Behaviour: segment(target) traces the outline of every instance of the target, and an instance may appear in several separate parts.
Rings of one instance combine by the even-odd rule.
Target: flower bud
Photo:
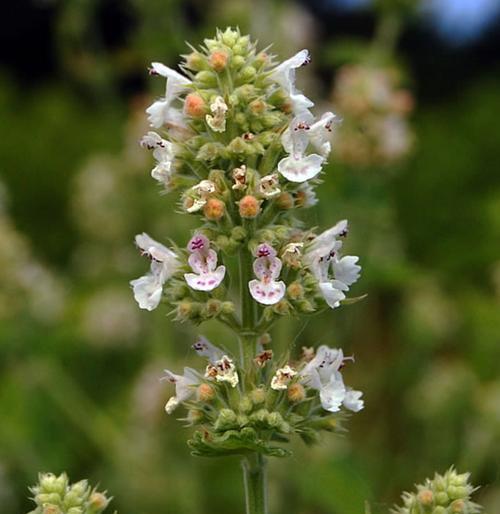
[[[187,321],[194,318],[199,314],[200,308],[199,304],[190,300],[186,299],[178,303],[177,308],[177,320],[181,321]]]
[[[432,514],[447,514],[447,510],[443,507],[442,506],[438,506],[433,509]]]
[[[258,344],[262,345],[266,345],[271,343],[272,339],[269,333],[265,332],[267,333],[263,333],[258,339]]]
[[[235,310],[235,306],[233,302],[231,301],[223,301],[222,304],[221,310],[223,314],[234,314]]]
[[[66,514],[84,514],[84,511],[82,507],[70,507],[66,512]]]
[[[255,99],[249,104],[249,108],[253,115],[259,115],[265,112],[266,108],[266,103],[261,99]]]
[[[260,52],[256,57],[253,64],[257,69],[260,69],[266,65],[269,61],[269,55],[265,52]]]
[[[242,80],[246,82],[250,81],[254,78],[256,74],[256,70],[254,67],[250,66],[245,66],[241,71],[239,75]]]
[[[185,97],[184,110],[185,114],[193,118],[203,118],[207,112],[207,107],[206,103],[202,97],[197,93],[190,93]]]
[[[250,398],[254,405],[258,405],[264,403],[266,399],[266,392],[264,388],[260,387],[259,388],[253,389],[250,394]]]
[[[215,389],[209,384],[203,383],[198,386],[197,392],[197,396],[200,401],[204,402],[208,402],[214,399],[216,394]]]
[[[304,289],[300,283],[296,281],[288,285],[287,290],[287,295],[293,300],[297,300],[303,297],[304,293]]]
[[[240,200],[239,205],[239,213],[242,218],[250,219],[256,217],[260,212],[260,202],[254,196],[250,195],[246,195]]]
[[[229,57],[226,51],[220,50],[215,50],[210,54],[209,59],[209,63],[212,68],[217,72],[221,72],[226,68],[228,61]]]
[[[434,496],[432,491],[428,489],[424,489],[419,492],[417,497],[420,504],[426,507],[432,505],[432,504],[434,500]]]
[[[436,503],[439,505],[445,505],[449,502],[449,498],[447,494],[444,492],[439,492],[435,494]]]
[[[197,72],[206,69],[206,61],[203,55],[198,52],[192,52],[186,56],[186,66],[190,69]]]
[[[202,422],[204,418],[204,414],[201,410],[197,409],[190,409],[187,414],[187,418],[190,423],[193,424],[201,423]]]
[[[203,309],[202,310],[202,316],[205,317],[212,318],[217,316],[220,314],[222,307],[222,302],[214,298],[210,298],[206,303]]]
[[[195,81],[199,83],[203,87],[208,88],[217,87],[217,77],[215,73],[207,70],[199,71],[195,76]]]
[[[235,226],[231,231],[231,238],[236,241],[240,242],[244,240],[247,236],[247,232],[244,228],[240,226]]]
[[[236,44],[236,43],[240,38],[239,32],[228,27],[222,34],[221,36],[221,40],[226,46],[231,47]]]
[[[217,221],[221,219],[224,215],[225,211],[225,204],[220,200],[216,198],[209,198],[206,203],[203,209],[203,213],[207,219],[213,221]]]
[[[285,300],[281,300],[273,306],[273,310],[276,314],[281,315],[287,315],[290,313],[291,307],[289,303]]]
[[[315,304],[310,301],[306,299],[302,299],[304,300],[300,300],[296,305],[296,308],[302,313],[308,314],[313,312],[317,309],[316,308]]]
[[[296,403],[304,400],[306,396],[305,390],[303,386],[299,383],[298,382],[292,384],[288,387],[287,394],[289,401],[293,403]]]
[[[238,427],[237,416],[233,410],[229,409],[222,409],[220,412],[218,417],[214,425],[214,429],[217,431],[223,431]]]
[[[61,495],[57,493],[40,493],[36,495],[35,499],[38,503],[45,504],[56,504],[60,503],[61,499]]]
[[[275,200],[276,204],[279,208],[283,210],[287,210],[292,209],[294,205],[294,201],[292,196],[289,192],[284,192],[277,196]]]
[[[89,498],[89,502],[88,506],[89,510],[89,514],[97,514],[101,512],[106,508],[110,501],[104,494],[96,491],[94,491]]]
[[[456,514],[465,514],[465,503],[462,499],[453,501],[451,505],[450,504],[451,513]]]
[[[43,508],[42,514],[62,514],[62,510],[58,506],[51,504],[53,505],[45,505]]]
[[[240,401],[239,406],[240,411],[244,413],[250,413],[253,408],[253,404],[251,398],[247,396],[243,396]]]
[[[233,68],[237,70],[241,68],[245,63],[245,58],[240,55],[235,55],[232,59],[231,64]]]

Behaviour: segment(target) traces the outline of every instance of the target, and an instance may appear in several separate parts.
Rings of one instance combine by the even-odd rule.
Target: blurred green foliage
[[[145,229],[156,237],[187,241],[191,220],[176,212],[175,198],[154,192],[148,172],[151,162],[135,143],[146,128],[143,95],[122,93],[128,78],[140,76],[152,58],[173,65],[185,39],[198,42],[217,25],[239,24],[243,30],[255,28],[264,45],[274,40],[281,53],[309,44],[313,55],[325,55],[315,37],[310,15],[291,2],[275,2],[268,12],[264,2],[192,2],[195,25],[181,2],[134,0],[126,14],[136,23],[132,35],[108,46],[92,28],[98,3],[68,2],[58,10],[57,35],[60,71],[57,81],[22,89],[6,74],[0,80],[0,159],[7,200],[2,200],[1,217],[17,234],[15,241],[2,234],[1,260],[6,248],[23,248],[23,261],[4,258],[0,277],[13,277],[12,261],[29,270],[36,262],[59,283],[61,308],[47,319],[25,298],[0,317],[0,501],[4,514],[28,512],[27,487],[40,471],[68,472],[73,478],[88,477],[114,495],[113,507],[123,514],[167,512],[232,514],[241,510],[242,487],[237,460],[206,461],[189,456],[184,429],[162,412],[170,390],[158,380],[164,367],[189,365],[194,328],[174,325],[163,314],[138,311],[127,284],[144,270],[132,244],[134,234]],[[358,358],[352,379],[365,393],[367,409],[350,421],[350,433],[343,438],[326,438],[319,448],[296,446],[293,458],[270,465],[271,512],[361,514],[368,499],[374,514],[388,511],[403,488],[451,464],[472,471],[474,483],[485,485],[477,499],[491,512],[500,510],[500,484],[497,477],[500,458],[500,257],[500,179],[498,173],[499,77],[492,72],[441,103],[418,107],[413,121],[417,139],[414,155],[396,167],[352,169],[335,162],[329,165],[311,221],[323,229],[344,216],[351,220],[350,250],[361,256],[365,271],[356,291],[369,297],[350,309],[339,309],[303,326],[282,323],[273,334],[273,346],[340,345]],[[208,324],[202,332],[216,342],[228,337]],[[304,21],[287,40],[285,19]],[[314,68],[302,82],[318,83]],[[333,79],[328,59],[319,65],[329,72],[327,84]],[[18,293],[9,289],[5,302]]]

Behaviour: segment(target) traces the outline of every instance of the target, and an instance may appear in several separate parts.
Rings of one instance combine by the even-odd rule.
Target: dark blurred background
[[[194,221],[176,212],[176,198],[160,195],[149,175],[150,161],[136,143],[147,127],[143,111],[163,85],[149,79],[145,68],[154,59],[175,67],[179,53],[187,53],[186,40],[198,45],[218,27],[237,25],[284,58],[307,46],[314,62],[299,73],[299,84],[320,108],[333,108],[343,120],[336,128],[333,160],[318,191],[320,201],[307,220],[324,229],[345,216],[352,220],[349,252],[360,256],[365,271],[356,291],[369,294],[363,302],[327,313],[311,323],[282,323],[273,334],[274,346],[336,344],[357,356],[348,381],[365,391],[366,409],[349,421],[349,435],[326,437],[321,445],[311,449],[297,443],[293,459],[273,462],[270,471],[272,513],[361,514],[368,499],[374,514],[387,512],[404,488],[452,465],[472,472],[474,483],[482,485],[477,497],[491,513],[500,511],[500,173],[500,3],[496,0],[314,0],[307,1],[263,0],[22,0],[2,5],[0,40],[0,503],[3,514],[31,511],[26,486],[35,482],[37,471],[67,471],[74,480],[87,476],[109,490],[120,514],[242,512],[242,489],[237,460],[204,460],[191,457],[185,443],[187,432],[162,410],[171,390],[158,380],[164,367],[178,369],[192,359],[188,344],[198,331],[193,327],[174,325],[161,309],[153,313],[138,310],[127,283],[145,270],[132,244],[133,234],[145,230],[156,237],[184,241]],[[201,331],[216,342],[228,336],[210,323]]]

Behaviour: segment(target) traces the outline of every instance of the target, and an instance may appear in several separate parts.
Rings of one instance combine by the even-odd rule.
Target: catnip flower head
[[[167,381],[170,383],[175,385],[175,396],[172,396],[167,402],[165,406],[165,411],[170,414],[183,402],[192,397],[196,391],[196,387],[200,384],[200,379],[196,371],[191,368],[185,367],[183,375],[177,375],[166,369],[164,370],[165,376],[161,379]]]

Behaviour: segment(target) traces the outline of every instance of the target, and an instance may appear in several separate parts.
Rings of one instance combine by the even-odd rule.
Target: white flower
[[[279,276],[282,266],[282,261],[276,256],[276,252],[270,245],[263,243],[257,248],[256,255],[256,260],[254,261],[253,268],[255,274],[259,280],[255,279],[249,282],[249,289],[252,297],[258,302],[264,305],[271,305],[275,304],[281,300],[285,294],[286,286],[283,281],[275,281]]]
[[[223,351],[211,343],[204,337],[200,336],[196,342],[191,346],[197,353],[199,355],[208,359],[211,364],[215,364],[217,361],[221,360],[224,355]]]
[[[300,112],[313,106],[314,103],[297,90],[295,86],[295,70],[300,67],[309,63],[310,61],[310,56],[308,50],[304,49],[299,52],[289,59],[279,64],[270,74],[270,78],[279,84],[288,94],[292,103],[292,109],[294,113]]]
[[[190,368],[185,367],[183,375],[177,375],[168,370],[164,369],[165,375],[161,380],[166,380],[175,385],[175,395],[169,399],[165,407],[166,413],[171,414],[176,409],[179,404],[187,400],[194,395],[196,387],[200,382],[200,379],[196,371]]]
[[[153,62],[150,71],[151,74],[160,75],[167,78],[165,96],[159,100],[154,102],[146,111],[150,125],[157,128],[171,121],[177,125],[179,121],[178,114],[178,110],[171,107],[171,103],[184,91],[191,81],[176,71],[160,63]]]
[[[300,185],[297,190],[297,194],[301,197],[301,206],[305,208],[309,208],[319,203],[314,190],[310,183],[306,182]]]
[[[153,155],[157,162],[151,173],[153,178],[168,187],[172,173],[172,165],[175,157],[174,150],[174,145],[170,142],[162,138],[157,133],[150,131],[140,141],[141,146],[153,150]]]
[[[151,267],[149,273],[137,279],[130,282],[134,292],[134,296],[141,309],[145,309],[151,311],[157,307],[161,299],[164,283],[177,271],[179,264],[177,255],[171,250],[154,240],[147,233],[143,233],[135,236],[135,241],[142,254],[151,259]]]
[[[184,274],[185,279],[189,287],[195,290],[204,291],[210,291],[218,287],[224,278],[225,274],[225,266],[222,265],[217,267],[217,255],[215,251],[211,249],[209,240],[204,236],[200,234],[196,234],[188,243],[188,249],[191,254],[189,257],[188,262],[194,272]]]
[[[364,408],[364,402],[361,398],[363,393],[359,391],[352,389],[348,387],[343,403],[346,408],[354,412],[358,412]]]
[[[284,366],[284,367],[277,370],[271,381],[271,388],[275,390],[283,390],[287,389],[289,384],[292,380],[297,374],[297,371],[292,368],[288,365]]]
[[[206,115],[206,121],[209,126],[213,131],[218,132],[224,132],[226,129],[226,118],[225,118],[228,107],[224,100],[221,96],[217,96],[213,102],[210,106],[210,109],[213,115]]]
[[[323,408],[331,412],[338,412],[343,404],[347,409],[357,412],[363,408],[362,393],[345,387],[342,375],[340,371],[345,361],[353,358],[345,358],[341,349],[333,349],[324,345],[319,347],[317,352],[313,359],[309,361],[299,373],[300,381],[305,385],[319,391],[320,395],[320,400]]]
[[[258,185],[259,193],[266,198],[271,198],[281,193],[281,189],[279,187],[279,181],[277,173],[272,173],[261,178]]]
[[[295,242],[293,243],[288,243],[283,250],[281,254],[282,261],[287,265],[293,267],[299,267],[301,262],[302,254],[302,250],[305,244],[301,242]]]
[[[239,382],[239,379],[235,364],[227,355],[223,355],[221,358],[212,363],[207,366],[205,374],[205,378],[219,382],[227,382],[233,388],[237,386]]]
[[[336,116],[331,112],[327,112],[322,115],[320,119],[312,124],[308,132],[310,142],[319,153],[321,155],[326,158],[329,154],[331,150],[331,145],[330,141],[333,122]]]
[[[212,181],[208,180],[203,180],[194,186],[190,190],[194,200],[192,205],[185,210],[190,213],[197,212],[206,204],[208,199],[210,195],[214,193],[216,189],[215,185]]]
[[[305,255],[305,260],[309,268],[315,276],[318,281],[318,287],[327,304],[332,308],[338,307],[341,301],[345,299],[345,294],[351,285],[357,281],[360,275],[361,268],[357,263],[359,258],[355,256],[349,256],[339,257],[339,252],[342,247],[342,242],[336,238],[347,236],[348,227],[347,220],[342,220],[333,227],[324,232],[315,238],[311,243]]]
[[[318,154],[314,154],[304,155],[309,143],[308,131],[310,130],[310,125],[307,121],[311,113],[304,113],[294,118],[289,127],[282,136],[282,143],[285,150],[289,155],[278,162],[278,170],[284,177],[290,181],[299,183],[304,182],[313,178],[320,173],[325,158]]]
[[[247,173],[246,166],[244,164],[239,167],[233,169],[232,175],[234,182],[232,186],[232,190],[243,190],[247,187],[246,178]]]

